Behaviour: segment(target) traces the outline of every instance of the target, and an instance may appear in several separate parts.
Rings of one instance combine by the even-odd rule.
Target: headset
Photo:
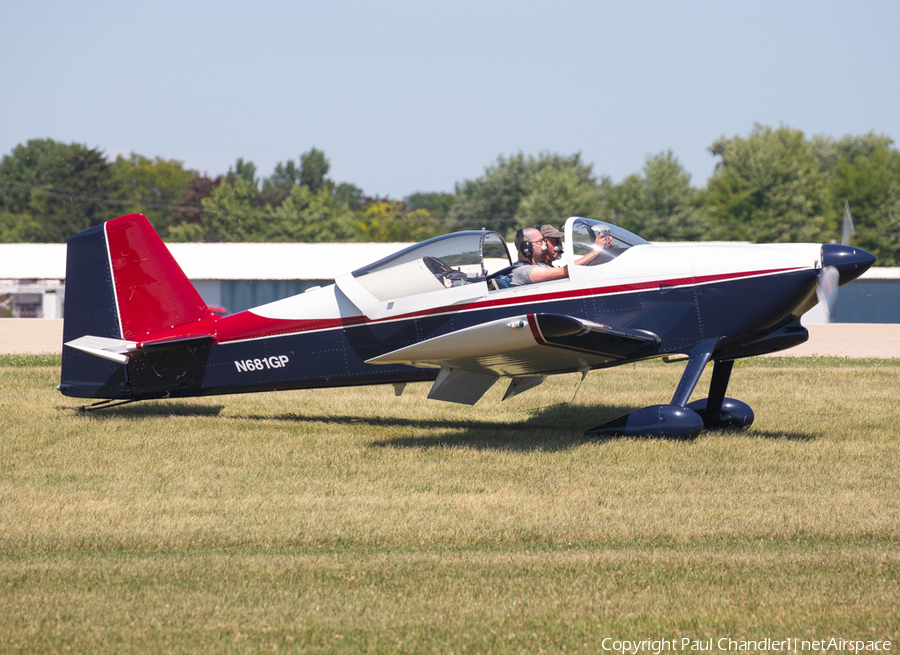
[[[524,233],[524,228],[520,228],[515,235],[515,244],[517,249],[528,259],[532,259],[534,251],[533,248],[533,242],[526,240]]]
[[[517,248],[526,258],[531,259],[533,258],[534,252],[533,242],[527,240],[524,234],[524,228],[520,228],[515,235],[515,244]],[[548,246],[545,238],[541,235],[544,244],[543,247],[542,252],[547,250]]]

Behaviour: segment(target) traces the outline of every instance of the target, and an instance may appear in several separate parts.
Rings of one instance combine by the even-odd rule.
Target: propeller
[[[832,322],[838,293],[838,289],[841,283],[841,270],[833,265],[828,265],[826,258],[839,263],[844,256],[849,259],[851,251],[855,256],[856,251],[848,246],[855,232],[855,228],[850,210],[849,203],[845,200],[844,213],[841,234],[841,246],[846,247],[827,246],[823,250],[823,267],[819,273],[816,290],[818,301],[823,307],[826,322]],[[824,250],[831,250],[834,254],[825,255]]]
[[[823,266],[818,275],[816,292],[819,304],[822,306],[826,322],[832,322],[838,294],[838,289],[841,283],[841,269],[834,265],[829,265],[828,260],[846,267],[842,260],[846,258],[849,262],[851,253],[855,256],[857,251],[848,246],[855,232],[855,228],[850,210],[849,203],[845,200],[844,213],[841,231],[841,246],[827,245],[823,248]]]
[[[849,206],[849,202],[845,201],[844,212],[841,234],[841,245],[849,245],[850,242],[855,232],[855,228]]]
[[[820,270],[818,277],[816,291],[818,299],[824,310],[826,323],[832,322],[837,296],[840,278],[839,270],[833,266],[826,266]]]

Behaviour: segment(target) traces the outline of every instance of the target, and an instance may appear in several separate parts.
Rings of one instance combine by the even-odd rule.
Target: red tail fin
[[[150,334],[210,318],[212,314],[207,306],[146,218],[140,214],[129,214],[105,223],[106,236],[120,325],[123,339],[136,341]]]

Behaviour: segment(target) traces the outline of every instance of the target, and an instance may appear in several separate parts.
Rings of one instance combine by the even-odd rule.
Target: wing
[[[488,322],[429,339],[368,360],[369,364],[402,364],[443,369],[428,397],[474,404],[498,377],[512,377],[514,382],[506,396],[514,395],[513,385],[522,390],[537,385],[533,380],[550,374],[585,371],[606,363],[651,355],[658,351],[660,338],[650,332],[616,328],[570,316],[555,314],[528,314]]]

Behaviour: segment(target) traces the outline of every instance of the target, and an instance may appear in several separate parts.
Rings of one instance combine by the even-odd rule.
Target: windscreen
[[[410,247],[352,273],[362,286],[379,299],[386,299],[421,294],[441,289],[461,286],[484,281],[485,276],[511,264],[505,241],[498,233],[485,231],[468,231],[434,238]]]
[[[572,247],[576,265],[598,265],[614,259],[633,246],[648,244],[649,242],[634,234],[615,225],[605,222],[582,218],[578,218],[573,222],[572,235],[573,242]]]

